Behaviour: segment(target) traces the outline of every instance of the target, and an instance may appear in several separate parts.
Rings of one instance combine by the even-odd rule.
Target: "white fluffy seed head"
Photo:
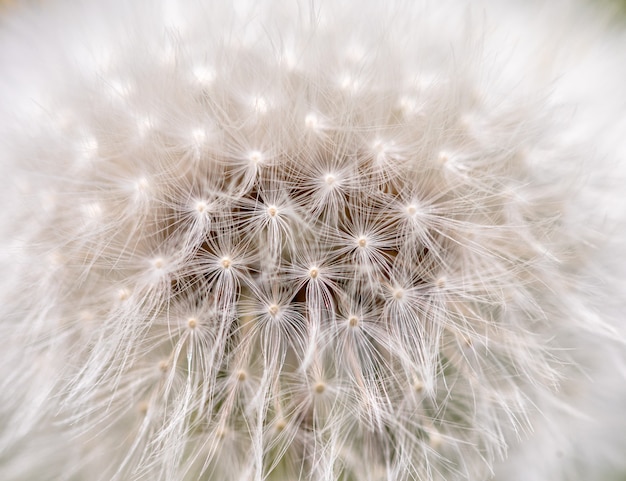
[[[591,246],[602,244],[599,208],[604,190],[576,184],[585,158],[571,142],[586,137],[553,114],[543,82],[552,49],[531,35],[511,42],[517,20],[494,2],[480,0],[479,16],[451,1],[404,2],[383,8],[375,2],[221,2],[112,2],[85,1],[70,12],[84,21],[67,24],[64,3],[40,22],[41,36],[0,31],[0,64],[9,73],[0,80],[0,99],[21,115],[17,122],[0,115],[3,172],[1,242],[0,417],[0,479],[195,480],[204,479],[457,481],[488,478],[509,447],[537,427],[541,409],[547,419],[570,401],[556,392],[560,381],[566,394],[589,385],[573,367],[617,366],[620,350],[602,342],[622,335],[606,326],[618,318],[601,293],[621,283]],[[482,29],[482,8],[496,20]],[[541,62],[531,51],[535,41],[541,48]],[[601,290],[584,279],[603,278]]]

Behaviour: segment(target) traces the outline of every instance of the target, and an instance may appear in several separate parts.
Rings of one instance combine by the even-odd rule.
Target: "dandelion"
[[[507,14],[496,1],[459,9],[458,2],[393,3],[384,8],[374,2],[65,1],[9,11],[0,37],[0,98],[8,108],[0,117],[4,210],[0,224],[0,477],[5,480],[420,480],[514,479],[509,477],[536,446],[544,446],[524,480],[569,479],[572,463],[561,469],[549,459],[552,444],[576,433],[567,416],[579,412],[578,431],[596,427],[603,452],[588,453],[577,461],[606,467],[626,442],[581,419],[593,419],[595,400],[615,412],[621,393],[592,393],[590,379],[623,384],[622,261],[607,262],[602,253],[620,253],[608,234],[618,230],[620,214],[604,222],[619,187],[594,177],[625,151],[622,142],[596,133],[607,126],[595,116],[587,124],[561,119],[560,102],[579,102],[580,110],[601,101],[578,96],[568,82],[577,67],[561,61],[550,33],[555,26],[567,30],[585,6],[559,1],[534,32],[515,16],[536,14],[536,7],[511,4]],[[590,35],[587,48],[599,60],[603,38]],[[568,457],[584,452],[588,443],[571,441]],[[546,41],[537,60],[532,42]]]

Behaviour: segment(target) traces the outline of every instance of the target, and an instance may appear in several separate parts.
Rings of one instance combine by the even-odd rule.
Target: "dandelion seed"
[[[412,217],[417,214],[418,210],[418,209],[417,205],[413,204],[409,204],[406,208],[405,210],[409,217]]]
[[[146,195],[150,188],[150,184],[149,180],[145,177],[141,177],[136,181],[134,186],[136,191],[139,195]]]
[[[268,307],[268,311],[271,316],[274,317],[279,313],[280,309],[278,305],[274,304],[273,304]]]
[[[191,135],[191,137],[193,141],[196,146],[201,146],[206,142],[207,138],[207,133],[205,129],[201,127],[200,128],[196,128],[192,130]]]
[[[252,165],[257,166],[263,163],[264,158],[263,154],[259,151],[252,151],[248,156],[249,159]]]
[[[230,269],[232,262],[230,258],[228,257],[223,257],[221,261],[221,265],[225,270]]]
[[[130,292],[128,289],[124,288],[118,291],[118,298],[120,301],[124,301],[128,300],[130,296]]]
[[[198,213],[203,214],[206,212],[207,212],[209,206],[208,205],[205,201],[200,201],[195,204],[195,209]]]
[[[152,266],[155,268],[153,269],[159,270],[163,269],[165,266],[165,260],[161,257],[155,258],[157,259],[152,260]]]
[[[204,65],[195,65],[192,71],[193,75],[197,82],[204,86],[208,86],[212,84],[215,79],[215,72],[210,68]]]
[[[417,380],[415,380],[413,384],[413,389],[418,393],[423,391],[424,389],[424,385],[421,381]]]
[[[311,279],[315,279],[318,277],[319,273],[319,269],[316,267],[311,267],[309,270],[309,275]]]
[[[271,218],[275,218],[278,214],[278,210],[276,206],[270,206],[267,208],[267,212],[268,214]]]
[[[308,129],[315,130],[319,128],[320,122],[319,124],[319,119],[317,115],[313,113],[310,113],[305,116],[305,125]]]
[[[265,97],[259,96],[255,97],[251,100],[251,105],[254,111],[259,114],[265,114],[267,113],[269,108],[269,103],[268,101]]]
[[[145,402],[141,402],[138,406],[138,410],[141,415],[144,416],[148,413],[149,407],[149,403]]]
[[[137,127],[140,137],[145,137],[154,127],[154,123],[152,119],[148,117],[141,117],[137,119]]]
[[[392,297],[397,301],[402,301],[405,297],[405,290],[401,288],[394,288],[392,291]]]
[[[278,419],[276,422],[274,427],[277,432],[282,432],[287,427],[287,423],[286,420],[282,419]]]

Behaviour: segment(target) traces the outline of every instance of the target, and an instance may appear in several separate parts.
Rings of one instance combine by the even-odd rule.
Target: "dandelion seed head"
[[[487,480],[527,434],[563,428],[553,423],[575,392],[593,391],[579,373],[619,364],[618,349],[604,348],[605,339],[618,339],[618,302],[608,303],[602,294],[620,283],[600,253],[609,218],[600,214],[605,185],[584,169],[596,169],[595,137],[573,129],[560,107],[570,100],[544,67],[558,68],[553,29],[536,38],[518,30],[521,22],[489,0],[480,0],[479,15],[450,1],[402,2],[385,9],[373,2],[239,2],[157,1],[151,14],[144,3],[113,0],[105,8],[90,0],[75,6],[69,23],[62,14],[40,23],[42,36],[12,37],[13,28],[0,31],[0,65],[11,65],[0,99],[20,114],[17,121],[0,114],[4,212],[0,230],[0,264],[3,268],[0,394],[0,448],[16,461],[0,456],[0,479],[43,479],[26,450],[41,452],[46,479],[151,480],[242,479],[445,481]],[[529,51],[541,44],[542,56]]]

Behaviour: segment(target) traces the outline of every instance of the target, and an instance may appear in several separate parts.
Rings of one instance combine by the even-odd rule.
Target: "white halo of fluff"
[[[620,62],[626,39],[589,6],[576,2],[417,1],[257,2],[113,0],[109,2],[57,0],[38,7],[7,10],[0,29],[0,199],[5,207],[0,218],[0,478],[12,481],[37,480],[354,480],[583,480],[619,468],[626,440],[618,426],[624,399],[624,227],[626,67]]]

